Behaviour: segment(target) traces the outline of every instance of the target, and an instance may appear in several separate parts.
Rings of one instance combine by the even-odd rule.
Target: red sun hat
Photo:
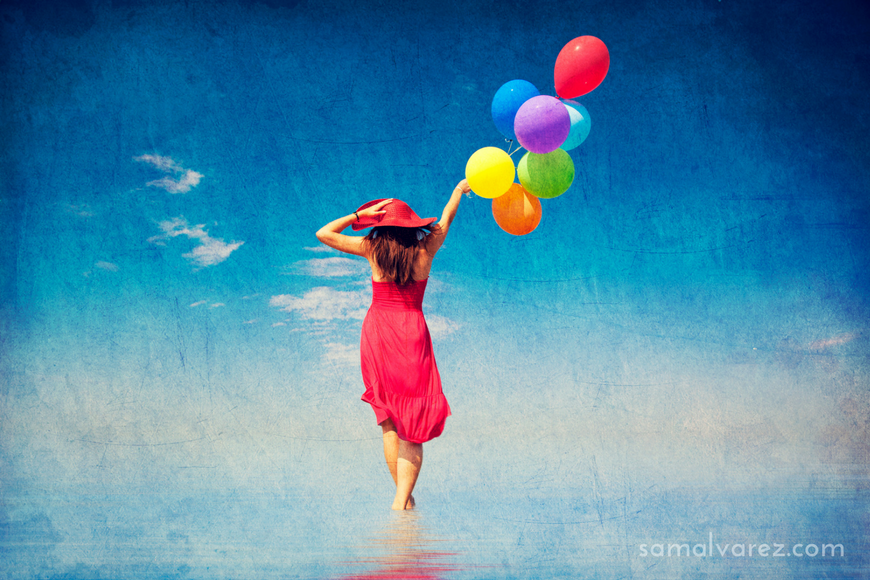
[[[387,204],[382,209],[387,213],[375,216],[362,217],[356,222],[352,223],[352,229],[355,231],[371,227],[382,226],[392,226],[412,228],[424,227],[431,224],[438,219],[434,217],[430,218],[421,218],[404,202],[394,198],[393,201]],[[358,212],[385,200],[383,199],[377,199],[368,202],[360,207],[356,211]]]

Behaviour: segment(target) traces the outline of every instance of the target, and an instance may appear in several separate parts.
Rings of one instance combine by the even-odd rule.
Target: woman
[[[451,410],[442,392],[440,378],[433,354],[430,335],[421,310],[422,302],[433,259],[445,240],[463,194],[471,190],[463,179],[455,188],[436,225],[435,218],[420,219],[403,201],[391,199],[371,201],[349,215],[336,219],[319,230],[316,235],[321,242],[342,252],[365,257],[369,262],[372,272],[373,300],[362,326],[361,349],[361,368],[366,390],[361,399],[370,404],[383,431],[384,453],[388,467],[396,485],[396,493],[392,509],[401,510],[414,508],[413,492],[423,458],[422,444],[440,435]],[[365,237],[346,236],[341,233],[348,225],[355,231],[374,227]]]

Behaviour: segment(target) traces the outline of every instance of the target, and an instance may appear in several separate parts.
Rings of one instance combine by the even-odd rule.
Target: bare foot
[[[401,505],[396,502],[392,505],[391,509],[396,510],[407,510],[414,509],[416,504],[412,494],[407,501],[404,506]]]

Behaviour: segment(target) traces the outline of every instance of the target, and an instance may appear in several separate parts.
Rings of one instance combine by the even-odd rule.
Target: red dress
[[[388,418],[394,422],[399,438],[413,443],[424,443],[442,434],[446,418],[452,413],[442,390],[441,381],[433,353],[431,338],[421,307],[428,280],[413,281],[403,286],[393,282],[377,282],[373,280],[373,300],[362,325],[361,348],[361,369],[366,391],[361,398],[373,407],[378,425]]]

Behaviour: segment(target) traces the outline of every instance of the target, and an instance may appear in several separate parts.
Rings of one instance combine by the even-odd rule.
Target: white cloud
[[[191,308],[199,306],[207,303],[207,301],[203,300],[199,301],[198,301],[191,304],[190,305]]]
[[[324,360],[335,364],[346,365],[357,365],[360,361],[359,346],[336,343],[327,343],[323,346],[326,350],[324,356]]]
[[[439,339],[445,337],[459,329],[461,325],[460,324],[445,317],[437,315],[427,315],[426,316],[427,325],[430,331],[430,334],[433,339]]]
[[[189,192],[191,188],[198,185],[204,175],[192,170],[186,170],[171,158],[155,155],[142,155],[134,158],[135,161],[147,163],[159,170],[167,174],[167,176],[160,179],[148,182],[147,185],[153,187],[159,187],[172,194],[185,193]]]
[[[177,172],[183,171],[183,168],[170,158],[162,156],[145,154],[134,158],[135,161],[148,163],[160,170],[166,173]]]
[[[272,324],[271,327],[279,327],[286,326],[286,323],[282,322],[276,322]]]
[[[225,306],[225,304],[223,303],[214,303],[210,305],[210,309],[211,307],[212,309]]]
[[[357,260],[341,257],[328,257],[330,258],[313,259],[296,262],[294,266],[299,272],[305,275],[316,277],[333,277],[356,276],[363,275],[370,271],[367,261]]]
[[[844,333],[831,338],[819,340],[814,342],[809,345],[809,348],[813,350],[823,350],[829,347],[841,345],[852,341],[860,336],[860,333],[851,332],[849,333]]]
[[[153,187],[158,187],[162,188],[168,192],[173,194],[189,192],[191,188],[198,185],[204,175],[188,169],[180,179],[174,179],[170,177],[166,177],[148,182],[147,185]]]
[[[329,287],[318,287],[310,290],[300,297],[289,295],[278,295],[270,298],[270,306],[279,308],[286,312],[298,312],[303,318],[317,320],[358,319],[360,320],[364,318],[371,299],[369,291],[352,292],[336,290]]]
[[[101,261],[95,262],[95,266],[101,269],[108,271],[116,272],[120,269],[116,264],[109,262]]]
[[[253,324],[259,321],[257,320],[259,319],[252,319],[250,320],[244,321],[243,324]]]
[[[319,246],[311,247],[304,247],[305,250],[313,252],[321,253],[325,252],[326,253],[338,253],[338,251],[324,245]]]
[[[191,260],[202,266],[208,266],[215,265],[227,259],[231,253],[245,242],[235,242],[228,244],[218,239],[207,237],[200,239],[201,245],[195,248],[191,252],[181,255]]]
[[[183,216],[160,222],[159,227],[165,233],[149,238],[148,242],[160,245],[165,245],[164,240],[182,235],[201,243],[190,252],[182,255],[202,267],[215,265],[226,260],[232,252],[239,248],[245,242],[235,242],[227,243],[222,240],[210,237],[204,229],[204,223],[191,227]]]

